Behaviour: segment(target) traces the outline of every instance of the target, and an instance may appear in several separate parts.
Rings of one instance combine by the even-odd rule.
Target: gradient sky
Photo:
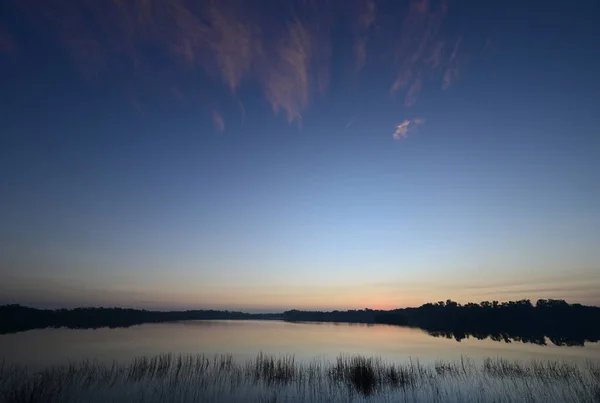
[[[600,31],[598,2],[478,1],[199,1],[184,0],[60,1],[6,0],[0,6],[0,302],[49,307],[96,305],[167,309],[220,308],[266,311],[289,309],[395,308],[451,298],[460,302],[530,298],[563,298],[569,301],[600,305]]]

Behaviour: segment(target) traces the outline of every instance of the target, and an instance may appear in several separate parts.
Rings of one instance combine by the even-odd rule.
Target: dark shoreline
[[[534,306],[529,300],[513,301],[501,303],[484,301],[480,304],[469,303],[464,305],[449,300],[433,304],[426,304],[416,308],[408,308],[385,311],[370,309],[326,312],[293,310],[280,313],[254,314],[236,311],[202,310],[174,311],[153,311],[117,308],[86,308],[47,310],[31,308],[18,305],[0,305],[0,335],[36,329],[65,327],[74,329],[117,328],[143,324],[192,320],[281,320],[293,322],[330,322],[401,325],[421,328],[434,337],[454,338],[458,341],[468,337],[508,342],[515,341],[545,345],[547,337],[556,346],[582,346],[587,342],[600,342],[600,308],[568,303],[561,300],[538,300]]]

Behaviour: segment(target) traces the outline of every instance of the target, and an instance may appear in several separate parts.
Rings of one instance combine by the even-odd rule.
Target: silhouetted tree
[[[397,309],[388,311],[369,309],[325,312],[292,310],[277,314],[252,314],[230,311],[201,310],[163,312],[115,308],[86,308],[51,310],[41,310],[15,305],[0,306],[0,333],[8,333],[37,328],[54,327],[88,328],[107,327],[122,327],[145,323],[190,320],[223,319],[283,319],[289,321],[339,322],[372,324],[379,323],[420,327],[433,336],[453,338],[458,341],[470,337],[508,342],[513,340],[544,345],[547,338],[556,345],[567,346],[583,345],[586,341],[595,342],[600,340],[600,308],[568,303],[563,300],[539,299],[534,306],[529,299],[499,303],[498,301],[461,304],[449,299],[435,303],[428,303],[416,308]]]

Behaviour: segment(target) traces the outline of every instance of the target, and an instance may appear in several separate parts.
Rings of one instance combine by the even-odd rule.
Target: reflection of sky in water
[[[412,358],[424,363],[439,360],[453,360],[465,356],[475,359],[486,357],[502,357],[515,360],[542,359],[582,361],[588,359],[600,360],[600,343],[589,343],[584,347],[561,347],[550,344],[543,346],[518,342],[506,343],[489,340],[465,339],[460,342],[450,339],[432,337],[420,329],[383,325],[341,324],[323,323],[290,323],[278,321],[191,321],[177,323],[147,324],[128,328],[85,330],[57,329],[34,330],[0,337],[0,360],[4,359],[8,363],[17,363],[38,366],[83,359],[113,360],[126,361],[136,356],[165,353],[184,354],[211,354],[232,353],[236,359],[243,360],[254,357],[260,352],[272,354],[294,354],[299,360],[308,360],[316,358],[331,359],[341,354],[357,354],[381,356],[387,360],[401,362]]]

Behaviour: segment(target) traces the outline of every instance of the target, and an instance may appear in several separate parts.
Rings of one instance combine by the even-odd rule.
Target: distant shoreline
[[[580,304],[569,304],[562,300],[538,300],[535,305],[528,300],[512,301],[500,303],[496,301],[477,304],[471,303],[462,305],[449,300],[443,302],[425,304],[420,307],[386,310],[311,311],[290,310],[280,313],[254,314],[237,311],[203,310],[171,311],[156,311],[116,308],[83,308],[48,310],[31,308],[18,305],[0,305],[0,335],[36,329],[64,327],[82,329],[126,327],[148,323],[172,322],[190,320],[279,320],[294,322],[329,322],[401,325],[421,328],[433,336],[453,338],[459,341],[467,337],[484,338],[500,341],[516,340],[545,346],[548,337],[554,345],[580,346],[588,342],[600,342],[600,307],[585,306]]]

